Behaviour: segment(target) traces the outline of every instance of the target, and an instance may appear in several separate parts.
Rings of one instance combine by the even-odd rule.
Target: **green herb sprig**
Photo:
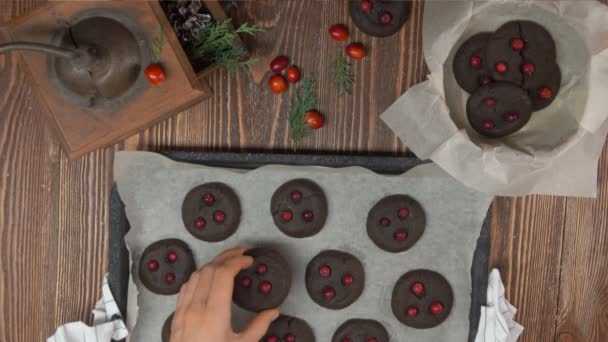
[[[161,26],[159,35],[153,39],[153,42],[151,50],[152,60],[153,63],[157,63],[160,61],[160,57],[162,52],[163,45],[165,44],[165,39],[164,32],[162,26]]]
[[[314,74],[312,74],[302,80],[300,88],[296,90],[293,98],[292,98],[290,111],[288,119],[289,124],[290,136],[292,140],[294,150],[297,149],[302,139],[308,135],[310,131],[305,122],[305,114],[317,107],[317,97],[315,93],[316,78]]]
[[[220,22],[213,22],[204,27],[193,40],[189,49],[190,57],[195,60],[201,60],[206,63],[211,64],[218,64],[235,75],[240,69],[249,75],[248,65],[255,63],[257,59],[251,58],[247,58],[247,52],[243,45],[235,41],[236,36],[241,33],[251,35],[255,35],[255,33],[264,31],[264,29],[257,26],[246,23],[234,30],[230,29],[231,18]]]
[[[334,83],[338,88],[341,95],[346,95],[350,94],[353,82],[353,75],[351,71],[351,65],[341,51],[337,55],[333,67],[333,77]]]

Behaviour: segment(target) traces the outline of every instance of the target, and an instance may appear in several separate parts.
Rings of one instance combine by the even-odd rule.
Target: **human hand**
[[[233,331],[231,325],[231,305],[234,286],[234,279],[240,271],[251,266],[254,258],[242,254],[246,251],[246,247],[237,247],[226,251],[219,255],[215,259],[192,274],[188,282],[183,285],[179,293],[171,331],[171,342],[258,342],[266,333],[270,324],[279,316],[279,311],[275,309],[267,310],[260,313],[253,319],[245,330],[238,333]]]

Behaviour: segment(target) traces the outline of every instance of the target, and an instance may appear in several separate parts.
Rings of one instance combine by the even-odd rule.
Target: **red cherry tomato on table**
[[[304,121],[308,128],[313,129],[317,129],[321,128],[324,124],[324,119],[322,115],[319,112],[315,111],[310,111],[304,114]]]
[[[299,70],[296,66],[290,66],[287,70],[285,75],[288,81],[292,83],[294,83],[298,82],[301,78],[301,74]]]
[[[286,90],[287,86],[287,84],[284,78],[280,75],[273,75],[269,80],[269,85],[271,89],[274,93],[278,94]]]
[[[348,29],[343,25],[339,24],[334,24],[336,25],[331,26],[329,30],[330,37],[334,40],[339,41],[345,41],[348,39],[349,35]]]
[[[362,59],[366,54],[366,49],[362,44],[358,43],[350,43],[346,48],[346,53],[350,58],[357,59]]]
[[[160,64],[156,63],[155,64],[151,64],[147,66],[144,72],[149,82],[150,83],[154,85],[158,85],[163,82],[166,78],[164,71],[164,70]]]
[[[285,56],[278,56],[271,61],[270,66],[271,71],[278,73],[285,69],[288,65],[289,63],[289,59]]]

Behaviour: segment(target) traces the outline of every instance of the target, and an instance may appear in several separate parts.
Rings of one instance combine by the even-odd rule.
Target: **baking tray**
[[[313,165],[338,168],[342,167],[357,166],[364,167],[377,173],[389,175],[401,174],[414,167],[431,162],[413,158],[390,156],[341,155],[321,154],[284,154],[262,153],[227,153],[205,152],[167,151],[158,153],[164,156],[176,161],[209,166],[249,170],[270,164],[277,164],[297,166]],[[116,302],[122,314],[126,318],[127,295],[129,276],[129,255],[124,241],[124,237],[130,228],[120,196],[115,184],[111,188],[109,214],[110,233],[109,238],[109,270],[108,281]],[[471,307],[469,313],[469,342],[474,341],[479,323],[481,306],[486,304],[486,298],[490,241],[490,207],[482,225],[471,267],[472,290],[471,295]]]

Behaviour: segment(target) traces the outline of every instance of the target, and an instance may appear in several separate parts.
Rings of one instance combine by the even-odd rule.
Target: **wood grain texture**
[[[327,126],[303,141],[302,151],[353,153],[402,154],[407,150],[378,117],[382,111],[411,86],[424,80],[427,72],[422,54],[421,27],[423,1],[415,1],[411,19],[399,33],[387,39],[375,39],[363,35],[351,25],[352,39],[368,45],[369,58],[354,63],[355,83],[352,96],[340,96],[331,83],[329,70],[336,53],[346,45],[329,40],[326,31],[330,25],[339,22],[350,24],[345,0],[269,0],[265,1],[237,1],[236,13],[240,21],[256,22],[268,31],[245,41],[261,61],[254,71],[259,83],[242,75],[234,77],[221,69],[209,74],[209,82],[214,91],[213,97],[138,134],[111,148],[97,151],[75,161],[69,161],[61,151],[43,111],[14,56],[0,58],[0,341],[23,342],[44,340],[59,324],[76,320],[90,321],[90,311],[98,297],[101,277],[107,270],[108,201],[113,155],[116,150],[148,150],[181,149],[219,151],[269,150],[292,151],[287,132],[287,115],[294,88],[277,97],[267,89],[267,63],[278,54],[288,55],[306,74],[314,72],[318,77],[319,109],[327,116]],[[607,312],[608,300],[606,216],[608,208],[608,152],[604,151],[600,167],[600,195],[597,201],[546,196],[529,196],[521,198],[497,198],[493,206],[491,266],[500,268],[506,284],[508,299],[520,309],[516,319],[526,326],[522,342],[565,341],[608,341]],[[0,0],[0,21],[28,12],[41,0]]]

